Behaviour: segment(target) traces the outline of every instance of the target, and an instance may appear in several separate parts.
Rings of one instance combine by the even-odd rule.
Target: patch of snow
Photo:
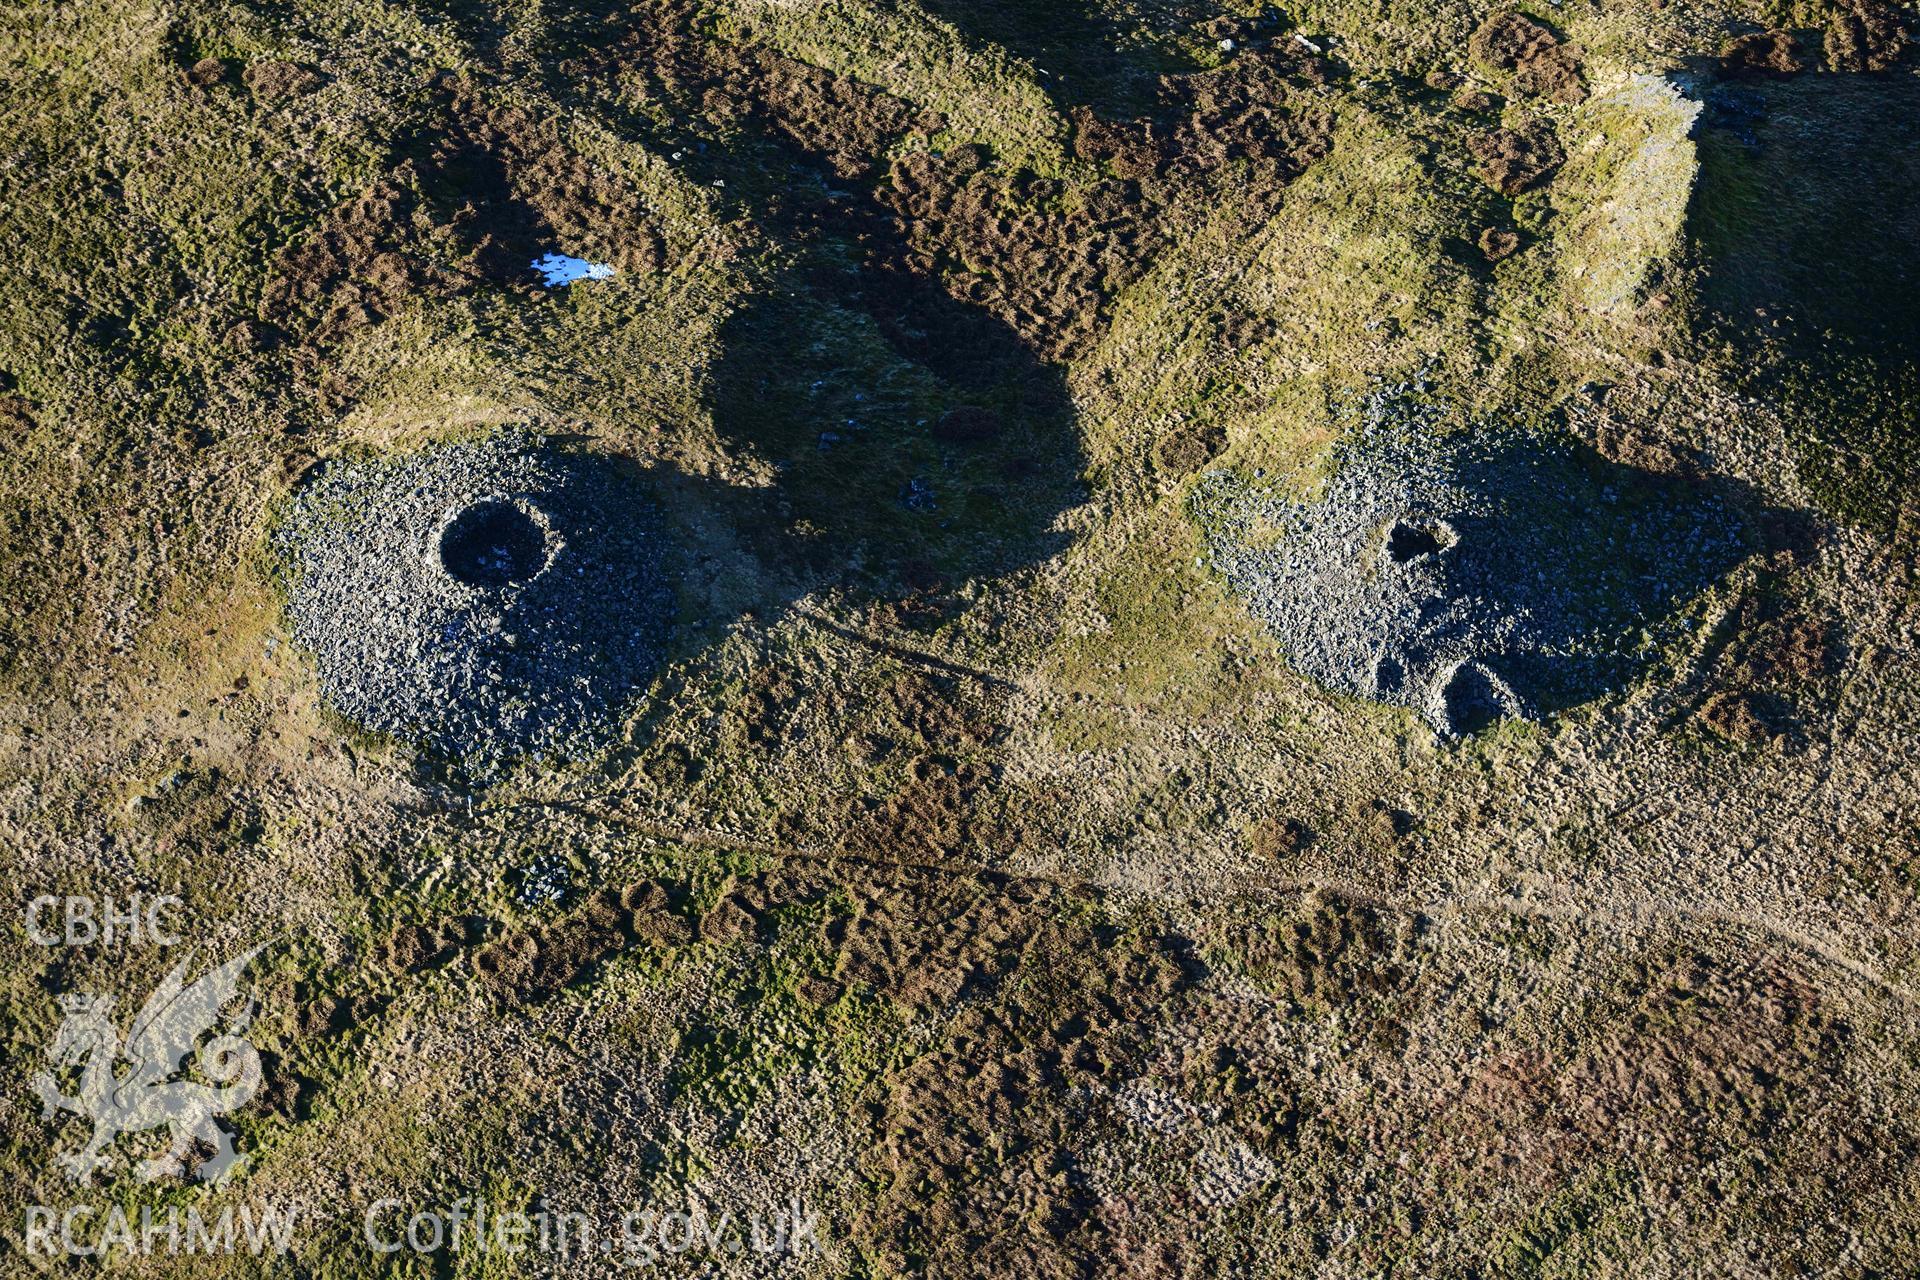
[[[540,273],[546,287],[558,287],[589,279],[609,279],[616,273],[610,264],[593,263],[579,258],[550,253],[533,261],[532,269]]]

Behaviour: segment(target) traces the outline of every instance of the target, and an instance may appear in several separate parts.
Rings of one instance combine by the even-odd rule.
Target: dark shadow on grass
[[[1082,459],[1064,381],[994,318],[946,297],[937,284],[900,270],[831,264],[817,259],[778,280],[727,324],[712,382],[712,412],[728,448],[771,462],[779,477],[771,498],[780,534],[775,554],[810,575],[867,595],[924,595],[972,577],[999,575],[1052,556],[1066,545],[1055,518],[1080,500]]]
[[[815,584],[837,586],[874,600],[926,600],[971,578],[999,576],[1046,559],[1067,545],[1056,518],[1082,499],[1084,462],[1064,374],[985,308],[951,297],[942,281],[918,270],[896,223],[865,181],[833,172],[833,159],[815,156],[780,138],[754,142],[756,165],[790,179],[762,212],[763,223],[792,254],[725,326],[709,386],[712,416],[728,449],[771,464],[779,478],[767,501],[765,552]]]
[[[1175,46],[1173,38],[1185,24],[1181,6],[1154,0],[1143,0],[1131,6],[1137,22],[1130,26],[1121,22],[1122,7],[1080,0],[1037,3],[1032,0],[921,0],[922,8],[952,25],[976,45],[998,46],[1036,66],[1051,95],[1062,108],[1085,106],[1106,117],[1127,119],[1151,113],[1157,102],[1160,76],[1197,71],[1197,64]]]
[[[1701,165],[1689,215],[1691,235],[1710,269],[1701,295],[1707,319],[1730,335],[1749,366],[1743,390],[1776,403],[1787,417],[1802,479],[1828,511],[1866,527],[1886,529],[1920,484],[1914,449],[1920,442],[1920,224],[1920,138],[1911,125],[1920,115],[1920,84],[1896,77],[1828,74],[1778,81],[1721,83],[1709,88],[1696,137]]]

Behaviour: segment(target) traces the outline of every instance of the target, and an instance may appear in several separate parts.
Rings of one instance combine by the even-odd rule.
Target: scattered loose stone
[[[529,436],[512,433],[481,441],[438,446],[410,456],[326,464],[300,492],[272,538],[288,573],[287,613],[295,640],[313,655],[320,686],[331,708],[356,723],[459,759],[479,772],[519,754],[558,752],[600,723],[650,681],[668,623],[671,598],[659,567],[660,538],[651,505],[611,459],[545,447]]]
[[[1273,630],[1299,672],[1339,691],[1416,710],[1443,738],[1470,735],[1506,717],[1538,718],[1624,684],[1684,623],[1675,614],[1687,600],[1745,556],[1745,524],[1731,508],[1672,479],[1614,464],[1569,439],[1541,433],[1438,433],[1435,409],[1387,398],[1384,391],[1369,401],[1359,428],[1336,451],[1322,494],[1302,502],[1227,470],[1205,474],[1192,502],[1215,566],[1252,612]]]
[[[928,481],[920,477],[913,477],[901,489],[901,500],[904,506],[911,510],[922,511],[929,511],[937,508],[936,494]]]

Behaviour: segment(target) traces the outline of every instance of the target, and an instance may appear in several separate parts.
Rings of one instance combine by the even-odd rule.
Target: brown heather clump
[[[1538,98],[1570,106],[1585,101],[1588,93],[1579,71],[1576,50],[1561,43],[1549,28],[1516,12],[1505,12],[1488,19],[1473,35],[1469,47],[1472,58],[1486,68],[1512,74],[1515,92],[1521,97]]]
[[[1914,42],[1914,25],[1911,16],[1880,0],[1844,0],[1829,18],[1824,34],[1824,50],[1829,68],[1838,72],[1875,73],[1888,71],[1901,62]]]
[[[1499,128],[1482,132],[1469,139],[1469,148],[1479,165],[1479,173],[1487,183],[1503,195],[1513,196],[1537,185],[1564,162],[1565,154],[1550,124],[1533,120],[1519,129]]]
[[[1800,51],[1797,38],[1790,32],[1782,30],[1769,30],[1742,35],[1728,41],[1720,51],[1721,73],[1732,77],[1783,76],[1794,75],[1807,69],[1810,63]]]

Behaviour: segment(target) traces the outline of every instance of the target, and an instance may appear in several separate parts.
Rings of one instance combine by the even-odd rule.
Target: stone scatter
[[[1729,504],[1670,478],[1611,463],[1567,438],[1484,429],[1445,435],[1436,428],[1437,409],[1375,395],[1352,435],[1336,449],[1322,493],[1300,501],[1224,469],[1204,476],[1192,502],[1219,573],[1284,645],[1296,670],[1336,690],[1414,709],[1443,737],[1467,736],[1507,717],[1538,718],[1623,685],[1682,624],[1681,606],[1746,554],[1745,524]]]
[[[518,754],[560,751],[645,688],[659,659],[672,601],[660,568],[661,536],[646,496],[606,458],[555,449],[517,431],[481,441],[447,444],[402,457],[330,463],[297,495],[273,539],[288,575],[287,613],[294,638],[314,659],[319,684],[331,708],[355,723],[475,765],[498,764]]]

